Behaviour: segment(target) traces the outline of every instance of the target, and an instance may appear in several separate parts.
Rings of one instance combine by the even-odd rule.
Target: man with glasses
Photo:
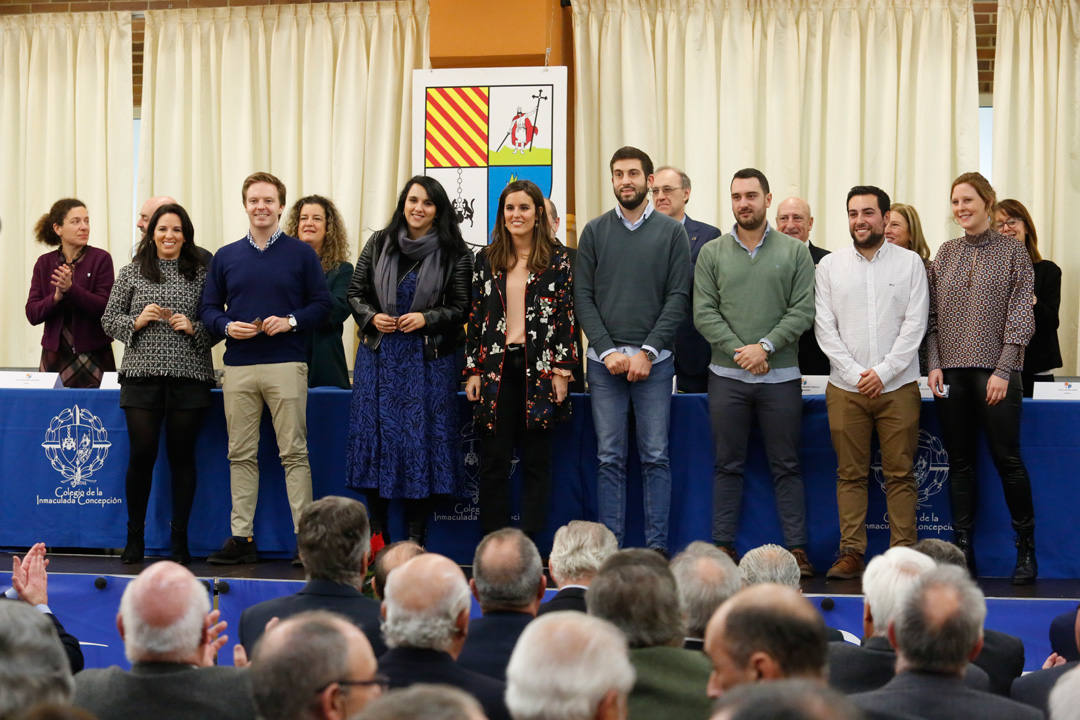
[[[313,718],[324,720],[353,718],[370,702],[381,695],[388,687],[388,679],[377,672],[377,661],[364,634],[346,618],[327,611],[308,611],[294,616],[271,627],[257,643],[250,667],[251,688],[258,717],[264,720],[294,720]]]
[[[680,169],[669,166],[662,166],[655,171],[650,192],[657,211],[683,224],[689,240],[691,265],[690,290],[691,297],[693,292],[693,269],[701,248],[709,241],[720,236],[722,231],[712,225],[691,219],[684,211],[691,195],[691,182],[689,176]],[[680,392],[707,393],[708,369],[711,347],[694,327],[692,318],[689,312],[677,331],[674,343],[674,358],[677,383],[677,388]]]

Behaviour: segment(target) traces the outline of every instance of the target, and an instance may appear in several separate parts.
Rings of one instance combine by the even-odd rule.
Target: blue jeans
[[[653,366],[647,379],[631,383],[623,376],[612,376],[604,364],[589,358],[588,363],[588,378],[592,412],[598,447],[598,504],[599,520],[613,532],[622,547],[625,527],[627,442],[629,409],[632,403],[636,424],[636,434],[642,474],[646,545],[651,548],[667,549],[671,486],[671,476],[668,452],[671,399],[674,362],[669,358]]]

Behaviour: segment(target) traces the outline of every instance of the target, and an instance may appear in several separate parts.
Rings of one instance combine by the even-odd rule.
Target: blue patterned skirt
[[[361,491],[377,490],[382,498],[420,499],[435,495],[463,495],[461,464],[460,425],[457,402],[458,376],[453,356],[425,361],[423,354],[423,340],[420,334],[395,332],[384,336],[376,353],[361,344],[356,354],[346,461],[347,487]],[[398,308],[410,308],[417,275],[409,272],[398,286]]]

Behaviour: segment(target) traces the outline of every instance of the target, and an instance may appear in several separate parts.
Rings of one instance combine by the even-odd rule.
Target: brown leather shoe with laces
[[[861,577],[865,568],[864,558],[862,554],[854,550],[844,549],[840,553],[838,558],[826,574],[826,579],[853,579]]]
[[[801,578],[807,578],[815,576],[815,570],[809,559],[805,549],[801,548],[795,548],[790,551],[795,558],[799,567]]]

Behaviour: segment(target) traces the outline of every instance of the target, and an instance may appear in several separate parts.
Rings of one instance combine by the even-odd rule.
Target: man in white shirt
[[[837,495],[841,539],[838,559],[828,572],[827,578],[848,579],[862,575],[867,541],[865,523],[872,432],[876,429],[880,445],[890,528],[890,546],[909,546],[916,542],[917,489],[913,472],[913,460],[917,447],[920,409],[918,349],[926,329],[929,302],[927,278],[919,255],[884,241],[884,228],[891,201],[884,191],[874,186],[856,186],[848,192],[847,205],[852,247],[833,253],[820,261],[816,273],[816,337],[832,368],[826,393],[830,431],[838,460]]]

